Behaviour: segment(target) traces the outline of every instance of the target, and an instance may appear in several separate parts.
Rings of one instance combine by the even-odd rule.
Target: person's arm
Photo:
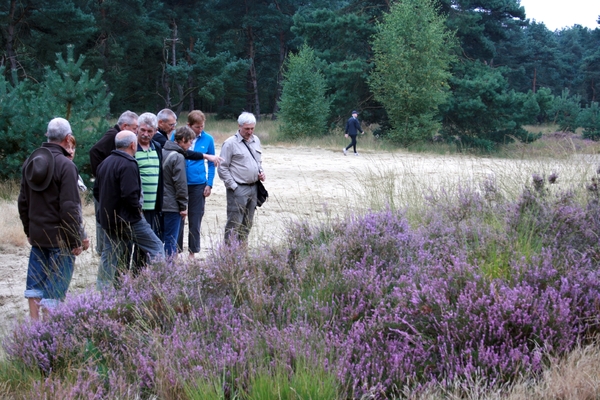
[[[120,186],[121,198],[125,207],[130,211],[134,211],[140,210],[141,205],[140,204],[141,183],[140,179],[139,170],[132,162],[131,165],[119,170],[120,177],[119,182]]]
[[[115,149],[115,142],[114,144],[115,135],[107,132],[93,145],[89,152],[91,170],[92,176],[96,176],[97,169],[99,165],[103,160],[109,156],[111,152]]]
[[[218,167],[217,172],[220,178],[224,183],[226,188],[234,190],[238,187],[231,174],[230,168],[230,164],[232,159],[233,152],[231,148],[231,141],[225,141],[222,146],[220,154],[220,158],[223,159]]]
[[[19,214],[24,230],[26,237],[29,238],[29,215],[28,211],[29,207],[27,197],[25,193],[26,187],[25,179],[23,178],[21,182],[21,186],[19,195],[18,200],[18,208]]]
[[[77,183],[78,179],[78,174],[77,169],[73,163],[66,163],[59,166],[57,162],[57,167],[60,167],[59,176],[60,181],[59,202],[60,206],[59,213],[60,219],[64,225],[64,233],[69,247],[75,255],[81,253],[82,242],[84,234],[82,227],[83,219],[81,210],[81,200]]]
[[[188,150],[181,153],[184,155],[185,159],[193,161],[198,160],[202,160],[205,158],[203,153],[190,150]]]
[[[179,155],[175,155],[172,166],[172,177],[174,185],[175,191],[175,198],[180,212],[187,210],[188,204],[188,194],[186,172],[186,168],[185,159]]]

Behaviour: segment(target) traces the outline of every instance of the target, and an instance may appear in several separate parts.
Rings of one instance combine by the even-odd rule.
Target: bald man
[[[128,247],[133,244],[145,253],[150,261],[164,259],[164,246],[145,219],[142,214],[142,193],[139,169],[135,156],[138,144],[136,134],[130,131],[125,130],[119,132],[115,137],[115,150],[98,166],[94,191],[94,196],[99,204],[98,212],[96,218],[105,233],[104,245],[99,268],[97,282],[97,290],[104,290],[116,286],[117,268],[121,271],[127,271],[130,262],[126,256]]]

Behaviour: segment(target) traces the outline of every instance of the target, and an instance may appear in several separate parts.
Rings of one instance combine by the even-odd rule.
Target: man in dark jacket
[[[66,295],[73,273],[74,258],[87,248],[87,243],[81,243],[84,235],[82,222],[81,203],[78,186],[78,172],[74,163],[68,158],[69,154],[66,150],[72,135],[72,131],[69,122],[62,118],[55,118],[49,122],[47,132],[48,142],[31,154],[24,164],[18,204],[19,214],[28,240],[32,247],[29,260],[25,296],[28,300],[31,319],[39,319],[40,306],[53,309]]]
[[[89,152],[91,170],[92,176],[96,177],[96,171],[99,165],[104,159],[108,157],[115,148],[115,137],[117,133],[123,130],[128,130],[137,133],[138,125],[138,116],[135,112],[129,111],[125,111],[119,118],[116,125],[108,130],[92,147]]]
[[[159,111],[157,115],[158,123],[158,129],[156,133],[152,139],[157,142],[163,147],[164,147],[166,141],[170,138],[171,134],[175,129],[177,122],[177,116],[172,110],[168,109],[164,109]]]
[[[99,165],[94,189],[94,196],[100,205],[96,217],[104,232],[104,247],[101,257],[97,281],[97,289],[103,290],[114,286],[116,273],[119,262],[128,263],[123,258],[130,243],[136,244],[148,257],[150,261],[164,258],[163,244],[153,231],[148,223],[142,215],[142,190],[138,164],[135,158],[138,143],[136,134],[130,131],[120,131],[115,138],[115,150]]]
[[[138,125],[138,115],[134,112],[128,110],[122,113],[118,120],[116,125],[108,130],[92,147],[89,152],[92,177],[96,177],[96,172],[99,165],[104,159],[108,157],[115,148],[115,137],[117,133],[123,130],[128,130],[137,133]],[[99,224],[96,224],[96,251],[100,256],[102,253],[102,247],[104,240],[102,236],[102,229]],[[96,213],[98,209],[97,202],[94,202]]]
[[[360,123],[357,118],[357,111],[352,111],[352,117],[348,119],[345,128],[345,136],[347,139],[350,135],[351,143],[345,148],[343,150],[344,155],[346,155],[349,148],[353,147],[355,157],[359,155],[357,152],[356,147],[357,142],[356,140],[358,133],[364,134],[364,132],[361,128]]]

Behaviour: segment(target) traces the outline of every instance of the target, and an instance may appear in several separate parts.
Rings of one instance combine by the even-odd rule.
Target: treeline
[[[328,108],[326,118],[329,127],[339,124],[352,109],[360,109],[363,121],[380,123],[383,134],[404,143],[406,134],[398,131],[398,121],[389,115],[399,111],[387,109],[369,79],[377,68],[374,38],[381,35],[386,16],[397,3],[389,0],[244,0],[209,0],[197,1],[175,0],[63,0],[9,0],[0,4],[0,26],[2,42],[1,64],[6,81],[15,86],[24,80],[40,83],[69,43],[73,46],[75,57],[84,56],[81,67],[93,74],[101,70],[106,92],[111,94],[110,111],[114,116],[126,109],[156,111],[167,106],[179,112],[197,108],[229,118],[244,110],[260,115],[278,115],[287,59],[306,45],[318,71],[323,76]],[[431,3],[426,0],[410,0],[412,10],[394,23],[411,21],[407,17],[421,18],[419,8],[434,7],[446,30],[455,39],[446,41],[452,54],[448,77],[439,87],[445,94],[432,117],[439,125],[438,133],[443,140],[460,140],[462,144],[489,147],[515,137],[524,140],[533,140],[519,127],[527,122],[557,122],[569,129],[576,127],[579,110],[591,109],[592,115],[600,92],[600,30],[576,26],[551,33],[543,24],[531,23],[517,0],[441,0]],[[407,70],[419,71],[419,59],[413,58],[403,64]],[[419,31],[433,20],[428,16],[415,29]],[[420,44],[405,42],[404,51]],[[437,34],[431,30],[422,35]]]

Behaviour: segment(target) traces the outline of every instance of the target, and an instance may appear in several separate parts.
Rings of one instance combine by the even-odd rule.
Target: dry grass
[[[435,387],[417,395],[412,395],[408,392],[406,397],[416,400],[434,400],[443,399],[458,400],[462,399],[477,400],[545,400],[549,399],[558,400],[591,400],[600,398],[600,348],[598,344],[582,347],[578,347],[563,358],[550,365],[538,378],[525,377],[522,381],[500,387],[486,388],[479,382],[456,382],[453,387],[443,389]]]
[[[2,238],[0,242],[0,250],[4,251],[6,246],[13,246],[22,247],[27,245],[27,238],[23,230],[23,226],[20,220],[15,196],[15,200],[0,200],[0,232],[2,232]]]

